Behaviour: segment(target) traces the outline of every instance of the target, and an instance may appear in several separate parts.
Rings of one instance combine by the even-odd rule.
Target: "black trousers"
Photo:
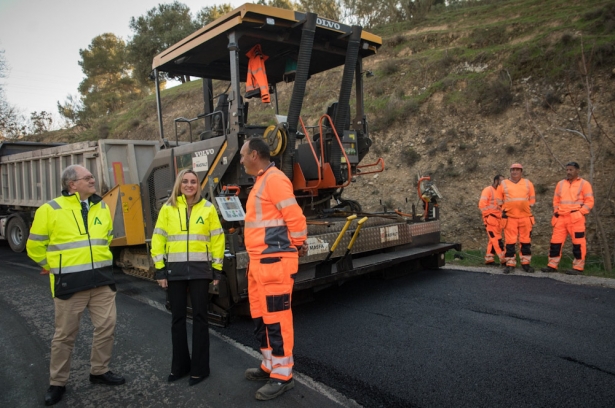
[[[183,375],[187,373],[195,377],[208,376],[210,372],[209,359],[209,337],[207,315],[209,285],[211,281],[207,279],[168,281],[168,292],[172,315],[172,363],[171,372],[175,375]],[[192,351],[192,359],[190,355],[188,345],[186,320],[187,312],[187,303],[188,293],[191,300],[193,320]]]

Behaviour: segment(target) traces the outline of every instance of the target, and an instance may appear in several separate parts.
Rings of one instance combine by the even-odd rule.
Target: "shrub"
[[[513,155],[514,154],[516,150],[514,146],[511,145],[507,145],[505,148],[505,152],[509,155]]]
[[[556,93],[552,92],[549,91],[545,96],[544,101],[543,99],[542,107],[546,109],[562,103],[562,101],[560,97]]]
[[[511,105],[513,101],[513,94],[509,83],[500,80],[496,80],[489,82],[485,82],[478,80],[472,82],[472,90],[469,91],[475,93],[475,102],[480,104],[480,110],[483,114],[492,115],[500,114],[506,111]]]
[[[399,71],[399,62],[393,59],[390,59],[385,61],[382,65],[382,69],[383,75],[388,76],[393,74]]]
[[[536,194],[542,195],[546,193],[548,190],[547,186],[543,184],[536,184],[535,186],[535,190]]]
[[[401,152],[402,158],[406,164],[410,167],[411,167],[416,164],[420,160],[421,156],[420,155],[414,148],[410,147],[406,147],[401,150]]]

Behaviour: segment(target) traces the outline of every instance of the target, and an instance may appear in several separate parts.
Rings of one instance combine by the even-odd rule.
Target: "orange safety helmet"
[[[514,168],[521,169],[522,171],[523,167],[522,165],[518,163],[515,163],[511,165],[510,169],[516,169]]]

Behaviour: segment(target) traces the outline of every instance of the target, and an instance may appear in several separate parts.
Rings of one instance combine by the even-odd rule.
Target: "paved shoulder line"
[[[515,275],[539,278],[548,278],[559,281],[576,285],[595,286],[610,288],[615,289],[615,279],[581,275],[568,275],[559,272],[551,273],[542,272],[538,270],[533,273],[528,273],[517,267],[513,273],[505,276],[517,276]],[[503,268],[497,267],[476,267],[455,265],[453,262],[445,265],[442,269],[452,269],[476,272],[486,273],[494,275],[503,275]]]

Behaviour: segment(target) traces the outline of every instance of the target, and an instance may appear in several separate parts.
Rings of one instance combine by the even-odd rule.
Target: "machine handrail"
[[[319,159],[312,145],[309,134],[308,134],[304,123],[301,117],[299,117],[299,120],[304,133],[308,139],[308,143],[312,152],[314,158],[318,165],[318,184],[311,188],[317,189],[321,183],[323,179],[321,171],[322,163],[323,145],[321,136],[321,147],[320,151],[321,155],[321,159]]]
[[[352,172],[351,165],[342,143],[335,127],[331,127],[333,133],[344,156],[346,161],[348,173],[348,177],[346,183],[339,185],[335,186],[341,188],[345,187],[349,185],[352,179]],[[325,118],[329,120],[329,123],[334,123],[329,115],[323,114],[319,120],[319,127],[321,147],[321,154],[323,151],[323,132],[322,123]]]
[[[357,164],[356,169],[363,168],[373,167],[379,164],[381,165],[381,169],[372,171],[364,172],[357,172],[356,175],[359,176],[370,174],[377,173],[384,171],[385,165],[384,166],[384,161],[382,157],[381,157],[374,163],[373,163],[362,165],[358,165]]]

